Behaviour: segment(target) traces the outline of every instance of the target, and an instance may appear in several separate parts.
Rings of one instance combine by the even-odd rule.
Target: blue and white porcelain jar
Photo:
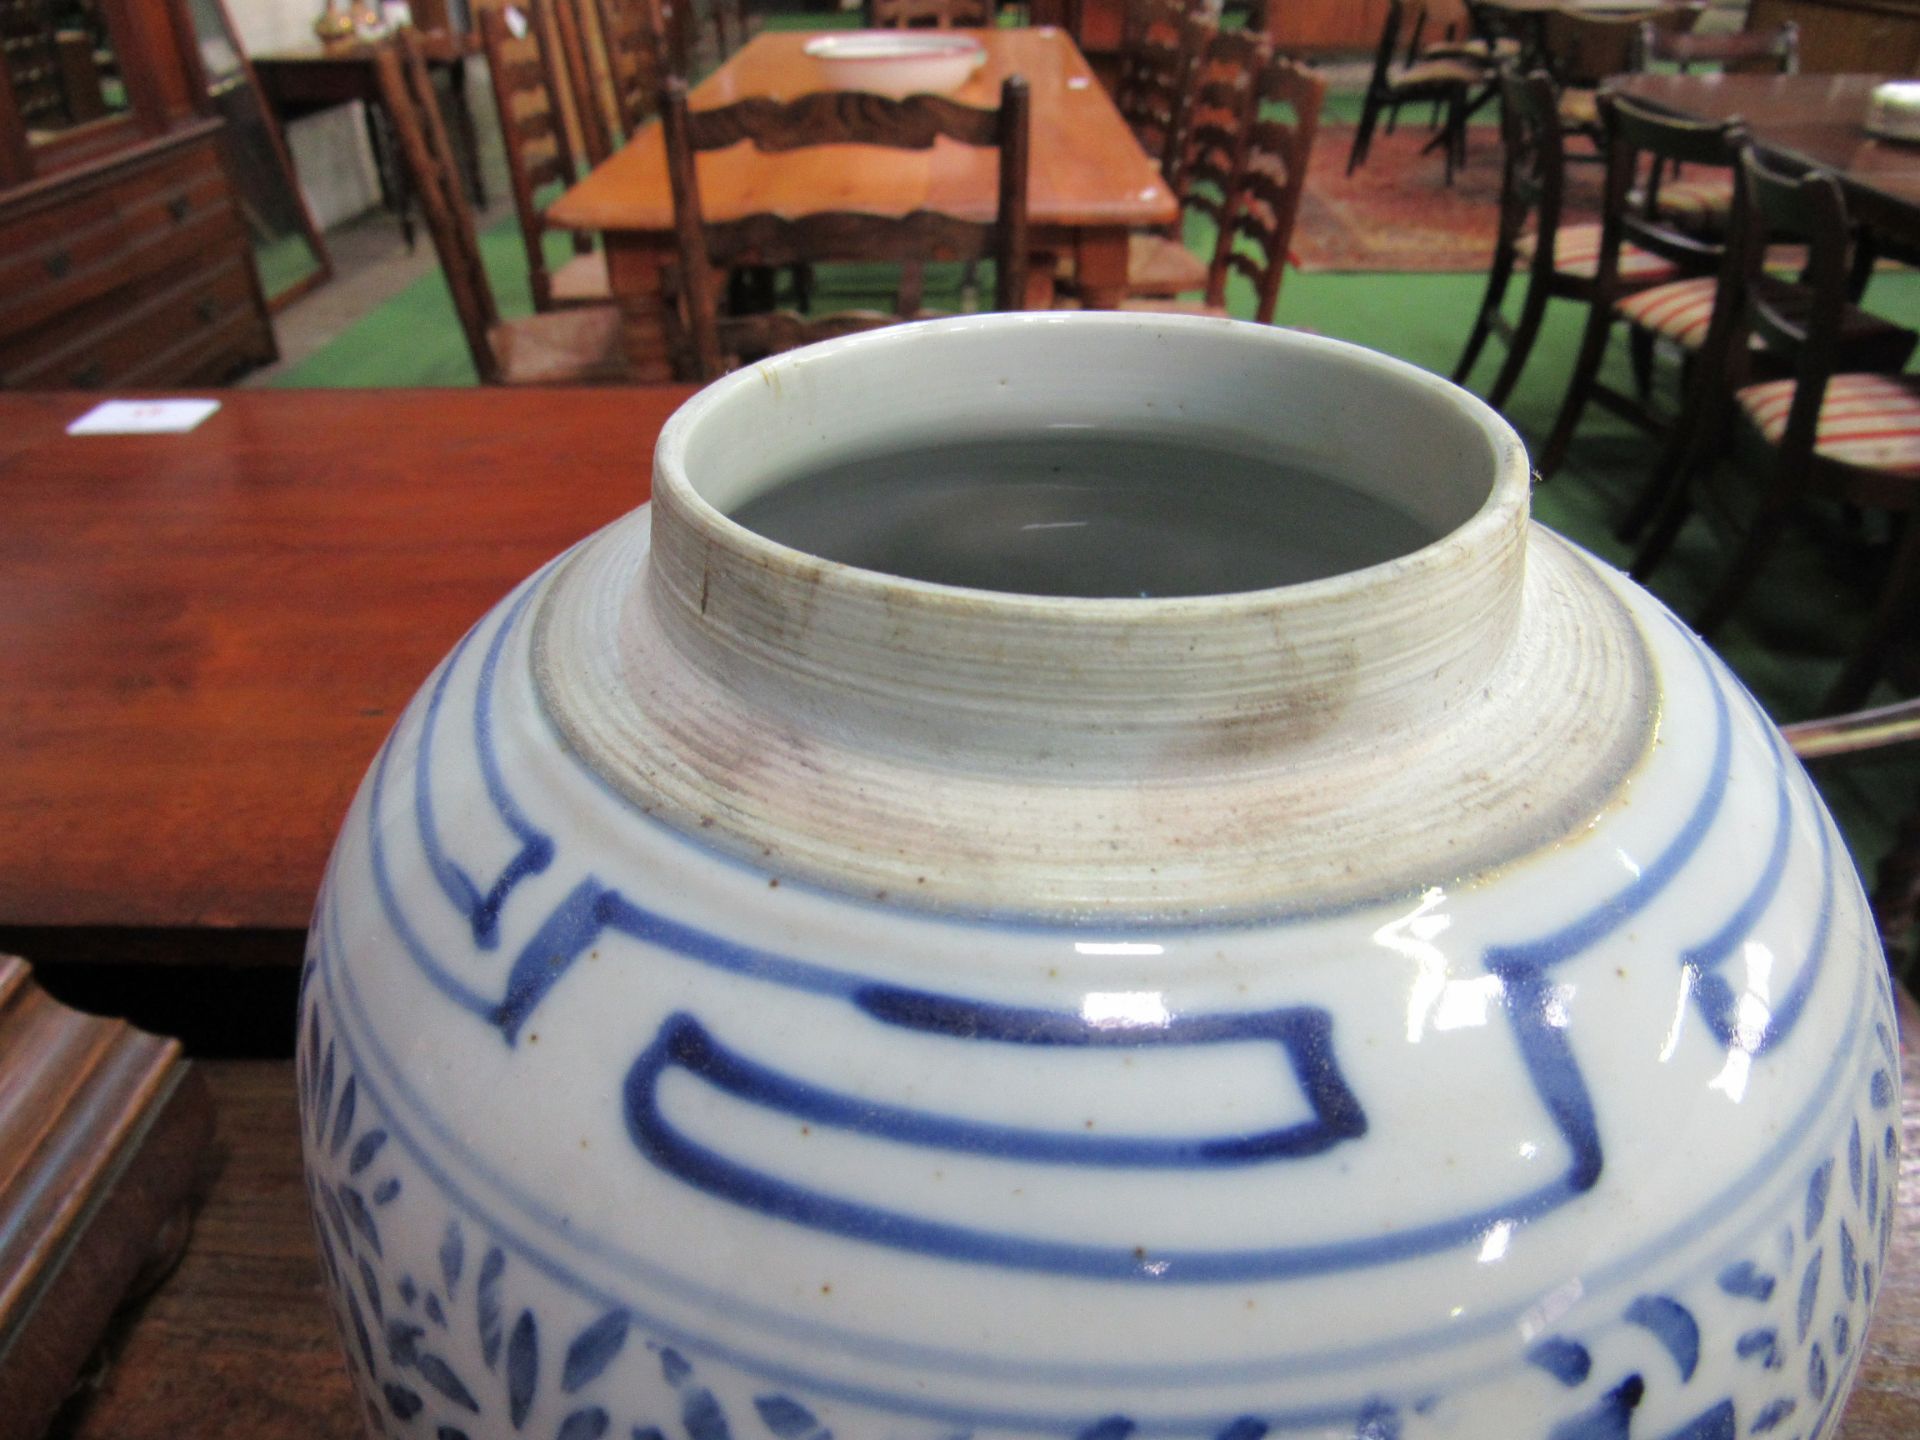
[[[1830,1435],[1859,1355],[1890,1232],[1898,1100],[1891,996],[1863,897],[1829,817],[1766,717],[1702,644],[1647,595],[1527,519],[1528,465],[1516,435],[1464,391],[1368,351],[1274,329],[1152,315],[990,316],[888,330],[796,353],[723,380],[680,411],[657,448],[654,500],[527,580],[460,643],[399,723],[348,816],[312,930],[299,1055],[310,1184],[325,1272],[370,1433],[564,1440],[947,1440],[951,1437],[1681,1440]],[[1081,595],[1035,595],[894,576],[795,550],[733,522],[803,471],[857,470],[878,454],[928,503],[895,507],[914,566],[1018,551]],[[1310,580],[1139,599],[1213,543],[1263,554],[1353,512]],[[1058,457],[1105,437],[1138,472],[1115,520],[1094,479],[946,482],[956,446]],[[866,544],[883,497],[818,528]]]

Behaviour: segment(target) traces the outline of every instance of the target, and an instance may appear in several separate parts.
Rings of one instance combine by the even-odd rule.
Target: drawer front
[[[168,384],[209,374],[202,351],[231,352],[230,370],[242,361],[267,358],[272,346],[254,299],[248,255],[231,245],[212,264],[202,259],[160,274],[77,310],[34,335],[0,342],[0,388],[94,388]]]
[[[70,198],[0,226],[0,339],[16,336],[111,291],[216,248],[225,248],[240,232],[223,169],[211,141],[165,155],[137,172],[77,189]]]

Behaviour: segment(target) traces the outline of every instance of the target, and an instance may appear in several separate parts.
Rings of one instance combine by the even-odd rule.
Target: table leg
[[[415,249],[416,238],[410,209],[411,193],[405,166],[400,162],[389,119],[383,106],[375,99],[363,101],[369,142],[373,153],[383,204],[397,212],[404,242],[409,254]]]
[[[1076,237],[1074,255],[1075,282],[1083,308],[1088,310],[1117,309],[1126,296],[1128,243],[1126,231],[1122,229],[1082,230]]]
[[[625,351],[635,379],[643,383],[659,383],[674,380],[674,336],[679,326],[667,308],[662,252],[651,246],[609,235],[606,239],[610,289],[621,311]]]

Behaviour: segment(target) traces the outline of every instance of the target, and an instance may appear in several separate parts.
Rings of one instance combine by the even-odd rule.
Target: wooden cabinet
[[[0,388],[153,387],[220,381],[275,356],[272,332],[220,142],[222,122],[210,115],[204,74],[176,0],[61,0],[0,0]]]
[[[1920,68],[1920,0],[1754,0],[1749,24],[1756,29],[1770,28],[1791,19],[1800,25],[1800,68],[1806,73],[1841,73],[1852,72],[1910,74]]]

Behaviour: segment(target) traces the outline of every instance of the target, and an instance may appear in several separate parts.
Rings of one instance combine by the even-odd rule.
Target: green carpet
[[[1805,718],[1814,710],[1869,602],[1877,533],[1869,516],[1858,534],[1830,524],[1818,544],[1802,535],[1783,549],[1745,607],[1717,640],[1720,652],[1778,721]],[[1451,372],[1485,283],[1480,275],[1317,274],[1288,275],[1277,321],[1378,349],[1440,373]],[[438,273],[423,278],[276,381],[281,386],[438,386],[476,383],[444,281]],[[1591,408],[1563,471],[1535,492],[1535,517],[1615,564],[1624,564],[1629,553],[1612,538],[1610,527],[1655,456],[1647,436]],[[1816,776],[1869,880],[1900,816],[1920,798],[1920,746],[1907,753],[1827,763]],[[1542,441],[1559,405],[1583,318],[1576,306],[1556,301],[1507,413],[1532,445]],[[1684,617],[1692,612],[1716,575],[1722,541],[1704,522],[1692,522],[1650,587]],[[503,221],[483,235],[482,248],[504,315],[531,312],[524,257],[513,223]],[[1899,271],[1877,277],[1866,298],[1870,309],[1920,328],[1920,273]],[[863,294],[885,294],[871,267],[824,269],[819,284],[823,306],[836,309]],[[928,305],[952,306],[959,271],[937,268],[928,276]],[[1235,314],[1252,314],[1251,288],[1238,283],[1228,296]],[[1623,389],[1629,384],[1621,346],[1609,358],[1609,378]],[[1488,384],[1501,352],[1495,341],[1474,380]],[[1200,254],[1210,253],[1210,237],[1195,228],[1188,240]],[[554,259],[565,258],[564,241],[554,239]],[[1660,375],[1670,395],[1674,376]]]

